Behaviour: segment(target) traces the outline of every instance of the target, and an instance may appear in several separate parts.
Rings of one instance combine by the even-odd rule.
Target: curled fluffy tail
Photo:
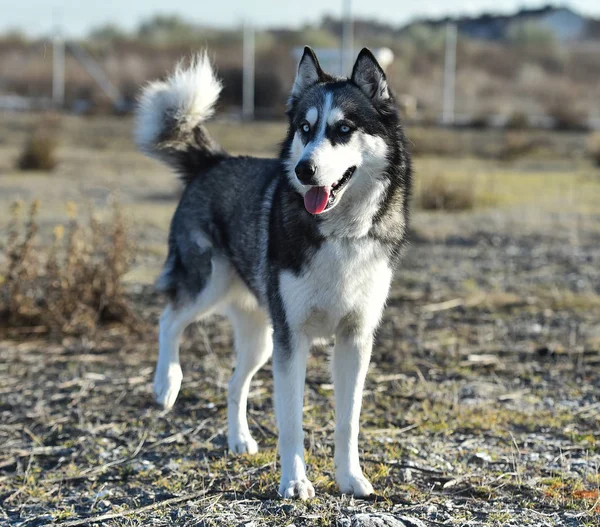
[[[200,173],[221,161],[226,155],[222,149],[209,135],[203,123],[212,116],[222,85],[215,75],[205,52],[194,57],[188,68],[178,65],[174,72],[164,81],[155,81],[146,86],[142,93],[136,113],[135,132],[135,139],[138,146],[143,152],[166,163],[175,169],[184,181],[188,182]]]

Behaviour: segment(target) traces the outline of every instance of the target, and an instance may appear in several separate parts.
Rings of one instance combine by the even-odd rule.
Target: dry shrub
[[[476,129],[484,129],[489,127],[490,123],[489,113],[481,114],[474,116],[471,120],[469,124],[470,127]]]
[[[572,101],[566,100],[551,105],[548,111],[548,115],[553,119],[554,125],[554,129],[560,131],[584,131],[588,129],[587,117],[582,111],[578,110],[572,106]]]
[[[56,154],[58,143],[56,136],[58,131],[59,121],[57,117],[44,117],[38,124],[31,133],[25,144],[22,152],[17,162],[17,167],[22,170],[30,170],[51,171],[57,166],[57,159]]]
[[[507,128],[515,130],[525,130],[530,128],[530,124],[528,116],[524,112],[518,111],[514,111],[508,118],[506,125]]]
[[[417,196],[420,208],[424,210],[438,210],[455,211],[470,210],[474,208],[476,195],[473,182],[466,179],[454,180],[439,174],[438,175],[422,180],[420,190]]]
[[[516,159],[530,154],[535,151],[538,145],[536,141],[531,136],[526,133],[510,132],[505,135],[504,143],[498,154],[498,158],[504,161],[512,161]]]
[[[25,226],[20,220],[21,204],[14,204],[6,248],[6,263],[0,271],[0,327],[30,329],[34,328],[37,333],[47,333],[57,335],[87,335],[105,323],[122,323],[134,330],[137,320],[126,298],[121,280],[128,268],[133,251],[127,237],[124,221],[119,207],[115,204],[112,220],[102,223],[93,217],[85,227],[77,219],[75,205],[68,205],[70,220],[66,226],[60,225],[54,228],[54,240],[50,248],[44,248],[37,243],[39,201],[31,205]]]
[[[454,156],[464,154],[464,149],[460,141],[460,135],[453,130],[431,127],[411,127],[407,133],[409,140],[409,148],[413,156]]]
[[[600,132],[590,134],[587,143],[587,148],[588,154],[595,166],[600,167]]]

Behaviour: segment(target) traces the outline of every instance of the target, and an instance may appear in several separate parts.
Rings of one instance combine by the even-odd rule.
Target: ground
[[[339,495],[332,476],[333,400],[326,347],[314,350],[309,363],[305,402],[306,462],[318,497],[302,504],[277,498],[278,471],[270,364],[255,377],[249,402],[250,427],[262,450],[255,456],[229,456],[226,445],[226,388],[232,365],[230,327],[218,317],[189,328],[182,346],[184,384],[175,408],[167,414],[153,404],[151,384],[156,357],[156,322],[164,301],[150,287],[164,257],[168,222],[176,203],[177,185],[165,169],[136,154],[129,138],[131,121],[114,119],[63,120],[59,166],[55,174],[19,173],[12,167],[33,117],[17,116],[3,121],[0,139],[0,225],[5,226],[11,200],[41,198],[42,238],[63,218],[67,200],[77,203],[80,215],[90,206],[100,211],[117,191],[138,250],[136,261],[126,279],[133,304],[146,325],[139,335],[113,325],[82,338],[46,338],[26,329],[8,331],[0,342],[0,525],[348,525],[358,512],[385,513],[405,518],[405,525],[562,526],[597,525],[600,520],[600,215],[600,172],[577,154],[581,139],[570,135],[551,137],[552,150],[509,161],[444,153],[415,159],[418,186],[432,174],[465,181],[476,187],[475,209],[456,213],[415,211],[410,245],[398,273],[375,346],[365,392],[360,443],[365,470],[377,491],[371,500],[357,500]],[[250,128],[234,123],[215,123],[213,129],[230,150],[271,154],[282,125],[260,124]],[[496,131],[485,137],[493,151]]]

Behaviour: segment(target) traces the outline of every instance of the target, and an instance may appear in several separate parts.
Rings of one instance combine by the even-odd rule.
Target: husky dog
[[[155,399],[167,409],[175,403],[182,379],[179,355],[179,339],[189,323],[213,313],[225,314],[232,323],[235,341],[236,365],[228,391],[228,446],[236,454],[258,452],[245,415],[251,378],[273,354],[274,396],[281,466],[280,496],[305,499],[315,496],[305,470],[302,420],[305,373],[310,346],[317,340],[335,337],[332,362],[336,412],[335,457],[336,480],[342,493],[363,497],[374,491],[360,468],[358,442],[361,399],[375,332],[381,317],[394,270],[405,243],[412,171],[398,112],[384,73],[368,48],[360,52],[349,78],[332,77],[323,71],[313,51],[307,47],[302,57],[288,103],[289,128],[278,160],[230,156],[212,139],[203,123],[212,115],[221,87],[205,54],[198,56],[187,69],[180,67],[164,82],[153,82],[144,89],[136,118],[136,142],[142,151],[165,162],[178,172],[186,186],[171,223],[168,256],[158,286],[171,300],[160,318],[158,362],[154,382]]]

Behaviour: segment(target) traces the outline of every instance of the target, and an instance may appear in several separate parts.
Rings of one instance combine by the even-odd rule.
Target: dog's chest
[[[288,323],[293,330],[302,332],[311,338],[330,337],[344,319],[351,319],[364,326],[377,326],[388,291],[392,274],[388,260],[378,244],[369,240],[351,243],[344,241],[326,241],[306,265],[299,276],[285,270],[280,276],[280,289],[285,308]]]

